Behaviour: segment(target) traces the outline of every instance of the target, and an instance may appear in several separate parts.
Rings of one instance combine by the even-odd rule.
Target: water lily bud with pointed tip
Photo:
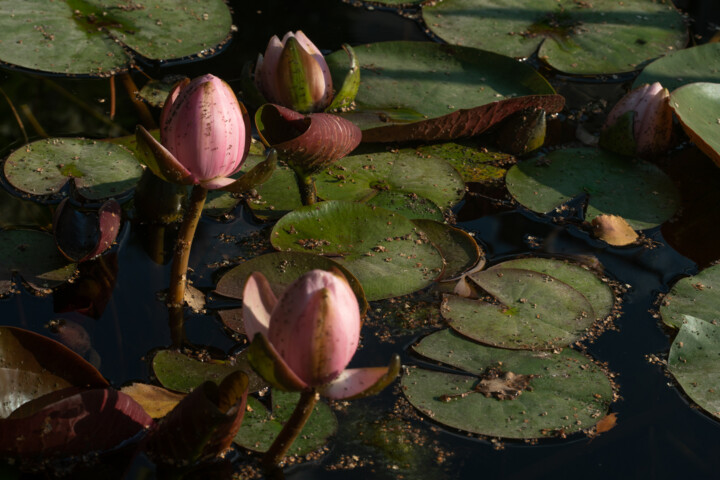
[[[268,102],[282,105],[303,113],[322,111],[331,104],[333,96],[333,85],[329,68],[321,52],[305,35],[302,31],[288,32],[280,41],[276,35],[270,39],[264,56],[259,56],[255,70],[255,82],[257,87]]]
[[[669,149],[672,137],[672,111],[668,102],[670,92],[658,82],[647,84],[633,90],[623,97],[613,108],[609,114],[600,136],[600,146],[618,153],[643,157],[650,157],[661,153]]]
[[[248,357],[252,366],[272,385],[283,390],[302,390],[313,387],[330,398],[349,398],[374,393],[391,382],[399,369],[399,360],[394,360],[388,368],[346,369],[358,346],[360,334],[361,321],[357,299],[346,279],[337,271],[312,270],[299,278],[287,288],[278,301],[264,276],[257,271],[249,277],[243,292],[243,315],[246,333],[252,341]]]

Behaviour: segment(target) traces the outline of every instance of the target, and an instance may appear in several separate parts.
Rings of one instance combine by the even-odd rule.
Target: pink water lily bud
[[[282,105],[297,111],[305,113],[322,111],[331,104],[333,96],[333,86],[329,68],[321,52],[301,31],[287,33],[281,41],[276,35],[270,39],[264,56],[259,56],[255,69],[255,82],[258,89],[268,102]]]
[[[265,278],[260,272],[253,273],[246,282],[243,294],[243,315],[247,336],[253,340],[249,353],[249,359],[254,368],[272,385],[283,390],[302,390],[313,386],[329,398],[349,398],[374,393],[391,382],[399,369],[399,358],[387,368],[346,369],[358,346],[361,323],[358,301],[348,282],[339,271],[312,270],[299,278],[285,290],[278,301]]]
[[[627,94],[613,107],[606,120],[600,139],[601,146],[619,153],[644,157],[651,157],[666,151],[670,147],[672,136],[672,111],[668,102],[670,92],[658,82],[651,84],[646,84],[633,90]]]
[[[173,183],[200,185],[208,189],[224,188],[236,181],[229,176],[238,172],[247,157],[251,140],[250,121],[245,107],[238,101],[229,85],[214,75],[205,75],[188,82],[181,82],[170,92],[163,108],[160,130],[161,138],[159,143],[143,127],[138,127],[137,134],[139,143],[143,143],[150,152],[147,163],[156,175]]]

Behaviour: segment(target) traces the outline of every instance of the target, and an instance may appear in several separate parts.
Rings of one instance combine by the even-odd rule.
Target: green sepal
[[[599,146],[606,149],[622,155],[636,156],[637,146],[634,136],[634,120],[636,113],[634,110],[630,110],[619,117],[615,123],[601,132],[599,140]]]
[[[264,335],[256,333],[250,345],[247,350],[247,357],[250,364],[255,371],[267,382],[273,387],[285,391],[302,391],[308,386],[298,378],[288,367]]]
[[[246,192],[266,182],[272,175],[277,164],[277,151],[274,149],[269,149],[265,160],[254,167],[234,182],[220,189],[234,193],[241,193]]]
[[[350,66],[342,85],[335,95],[331,104],[324,110],[327,112],[347,109],[351,107],[359,90],[360,82],[360,70],[356,55],[351,46],[347,44],[343,44],[343,48],[350,58]]]
[[[501,151],[515,155],[522,155],[538,149],[544,144],[546,132],[546,112],[542,109],[528,109],[514,114],[509,118],[502,122],[498,129],[496,137],[496,143]]]
[[[314,103],[307,79],[307,70],[306,63],[315,62],[314,58],[306,52],[294,37],[289,37],[286,42],[280,57],[278,71],[280,90],[289,92],[289,101],[293,110],[303,113],[308,113],[312,111]]]
[[[139,125],[136,128],[136,134],[137,144],[136,157],[139,162],[147,166],[155,175],[164,180],[173,183],[184,185],[191,185],[195,183],[193,177],[187,169],[179,163],[169,151],[149,132],[143,126]]]

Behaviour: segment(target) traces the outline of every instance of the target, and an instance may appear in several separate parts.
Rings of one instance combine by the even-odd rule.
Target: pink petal
[[[166,136],[165,132],[168,115],[181,90],[187,86],[190,82],[190,78],[185,78],[182,80],[177,82],[170,91],[164,103],[160,118],[161,134],[161,142],[165,143]]]
[[[200,182],[200,185],[209,190],[220,189],[235,182],[237,179],[226,177],[219,177],[205,181]]]
[[[271,312],[277,303],[277,299],[273,293],[267,280],[260,272],[253,272],[246,282],[243,293],[243,318],[245,325],[246,334],[251,341],[256,333],[260,333],[267,337],[270,323]]]
[[[359,398],[377,393],[394,380],[397,375],[397,372],[392,365],[388,367],[376,367],[352,369],[347,369],[342,372],[340,376],[325,386],[320,391],[321,395],[336,400],[350,399]]]
[[[277,102],[277,77],[276,73],[283,46],[283,42],[280,41],[277,36],[273,36],[268,43],[262,63],[262,67],[260,72],[259,89],[267,101],[272,102]]]
[[[302,31],[299,30],[295,33],[295,37],[303,48],[315,58],[321,75],[317,75],[309,76],[310,86],[313,93],[313,98],[319,98],[316,102],[316,111],[322,110],[330,104],[333,96],[333,85],[330,70],[324,57],[320,51],[315,45]]]

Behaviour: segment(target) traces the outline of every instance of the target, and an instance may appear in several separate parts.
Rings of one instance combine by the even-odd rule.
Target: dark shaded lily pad
[[[685,46],[688,40],[687,29],[681,13],[669,3],[647,0],[594,0],[590,2],[578,2],[574,0],[511,0],[500,2],[493,0],[446,0],[422,7],[423,18],[430,29],[445,41],[484,49],[514,57],[528,57],[537,51],[538,57],[560,71],[576,74],[595,74],[629,72],[638,70],[648,61]]]
[[[595,314],[590,303],[582,294],[569,285],[554,278],[534,271],[512,268],[503,268],[477,272],[467,276],[499,301],[500,305],[453,295],[446,295],[440,311],[453,329],[477,341],[498,347],[516,349],[550,349],[563,348],[582,338],[595,320]]]
[[[686,394],[702,408],[720,420],[720,364],[717,360],[720,356],[720,326],[705,320],[689,316],[684,316],[678,333],[671,347],[668,359],[668,369],[682,387]]]
[[[573,148],[554,151],[546,155],[520,162],[509,170],[506,177],[507,188],[519,203],[536,212],[547,213],[578,195],[587,194],[585,220],[589,222],[600,214],[613,214],[622,216],[636,231],[654,227],[671,218],[679,205],[679,194],[671,179],[656,166],[642,161],[630,161],[626,158],[601,150],[586,148]]]
[[[234,440],[236,444],[253,451],[260,452],[267,451],[292,413],[300,397],[300,393],[292,392],[284,392],[274,389],[271,395],[271,412],[260,401],[252,396],[248,400],[249,410],[246,414],[242,425]],[[331,409],[324,402],[318,402],[303,429],[290,448],[288,454],[293,455],[305,455],[320,448],[326,444],[328,438],[337,431],[337,420]]]
[[[669,53],[646,66],[633,83],[633,89],[645,84],[651,84],[658,81],[671,92],[680,87],[690,83],[705,82],[720,83],[720,43],[709,43],[684,49]]]
[[[538,438],[564,435],[590,428],[603,417],[613,399],[613,388],[605,372],[588,358],[573,350],[565,349],[559,355],[547,352],[515,351],[483,346],[463,338],[449,330],[443,330],[425,338],[413,348],[417,353],[461,370],[456,374],[422,369],[411,369],[402,379],[403,393],[415,407],[436,422],[462,431],[502,438]],[[493,376],[501,385],[487,385]],[[515,381],[519,375],[526,377],[519,382]]]
[[[466,232],[446,224],[426,219],[413,219],[413,223],[419,227],[428,237],[433,244],[441,251],[445,264],[442,280],[450,280],[459,276],[477,265],[483,256],[483,252],[475,240]]]
[[[696,275],[679,280],[665,296],[660,307],[660,313],[665,324],[678,330],[683,324],[683,315],[689,315],[710,322],[720,322],[720,295],[716,292],[720,292],[720,264],[706,268]]]
[[[127,48],[144,57],[155,60],[167,60],[193,55],[201,56],[211,53],[230,36],[232,21],[227,5],[221,0],[196,1],[192,0],[180,0],[169,4],[160,0],[149,0],[138,3],[110,5],[98,0],[63,2],[49,2],[42,0],[29,0],[21,2],[3,0],[0,4],[0,61],[30,69],[65,74],[109,75],[127,69],[132,60]]]
[[[76,273],[76,264],[70,264],[60,253],[51,234],[35,230],[1,230],[0,235],[0,297],[12,292],[12,275],[17,272],[29,286],[38,291],[44,292],[65,282]]]
[[[23,199],[11,194],[4,188],[0,190],[0,228],[16,227],[30,227],[34,228],[38,227],[42,228],[51,226],[52,222],[52,212],[49,206]]]
[[[25,193],[35,196],[46,196],[59,194],[71,178],[80,196],[90,200],[96,200],[123,195],[133,188],[140,178],[143,169],[132,154],[122,147],[106,142],[75,138],[54,138],[34,142],[15,151],[7,158],[4,167],[4,174],[12,186]]]
[[[693,83],[682,87],[672,92],[669,103],[679,120],[684,130],[698,148],[720,166],[720,83]]]
[[[442,273],[442,256],[422,232],[409,220],[399,214],[384,209],[361,204],[338,201],[328,201],[298,209],[281,218],[272,230],[271,241],[274,247],[281,250],[303,251],[332,256],[354,274],[362,284],[367,300],[376,300],[409,293],[427,286]]]
[[[30,331],[14,327],[0,327],[0,391],[0,418],[5,418],[22,405],[45,394],[73,386],[102,388],[109,385],[95,368],[71,350],[56,341]]]
[[[227,376],[236,371],[241,371],[249,377],[249,384],[248,388],[250,392],[255,392],[266,386],[262,379],[255,374],[248,362],[244,353],[238,355],[227,360],[215,360],[201,361],[175,350],[159,350],[153,357],[152,364],[153,372],[160,383],[166,388],[180,392],[189,392],[209,379],[218,385]]]

